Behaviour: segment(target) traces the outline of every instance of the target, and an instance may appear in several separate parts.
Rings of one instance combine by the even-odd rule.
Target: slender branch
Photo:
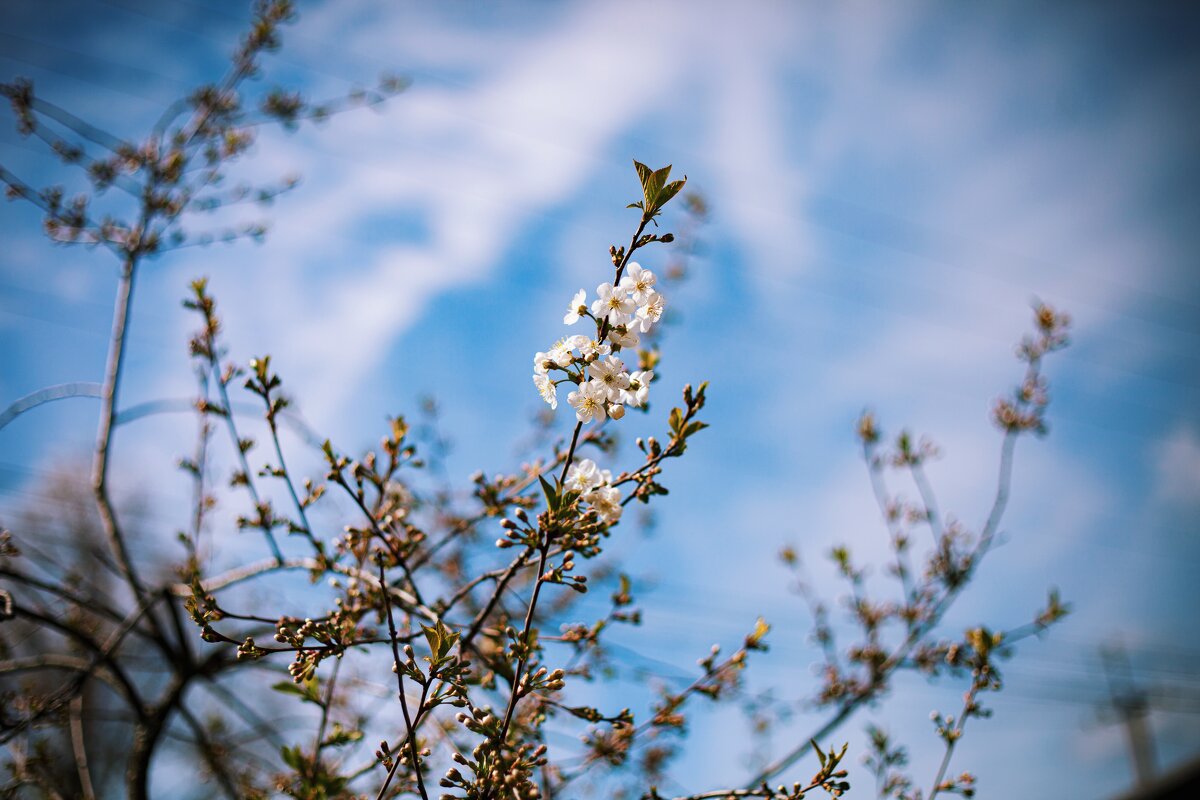
[[[566,456],[563,460],[562,469],[559,478],[559,486],[565,483],[567,474],[572,462],[579,438],[583,425],[583,421],[578,421],[573,432],[568,450]]]
[[[92,124],[85,121],[57,105],[34,95],[30,99],[30,108],[38,113],[55,121],[84,138],[114,153],[118,152],[126,143],[114,135]]]
[[[69,704],[69,717],[71,742],[79,781],[81,794],[84,800],[95,800],[96,795],[92,784],[84,734],[82,716],[83,701],[81,696],[75,696]]]
[[[936,543],[941,541],[943,534],[942,520],[935,493],[924,471],[923,467],[919,461],[910,462],[910,472],[921,496],[927,520]]]
[[[905,533],[895,523],[889,509],[890,500],[881,464],[875,453],[874,441],[863,440],[863,455],[867,468],[871,487],[881,516],[891,538],[891,544],[896,553],[896,564],[897,572],[905,598],[905,604],[912,604],[916,600],[912,583],[912,573],[910,564],[906,555],[907,547],[900,547]]]
[[[145,595],[145,589],[137,573],[118,522],[108,489],[108,474],[118,395],[124,360],[137,260],[130,254],[124,262],[117,291],[108,359],[102,391],[102,409],[92,472],[92,485],[104,530],[123,576],[133,592],[136,600],[141,601]]]
[[[103,398],[103,384],[91,382],[72,382],[55,385],[41,389],[24,396],[13,402],[0,413],[0,429],[2,429],[22,414],[41,405],[58,400],[76,397],[82,397]]]
[[[334,694],[342,661],[340,658],[334,660],[334,664],[321,707],[321,713],[314,744],[313,776],[315,780],[321,771],[321,753],[330,714]],[[394,645],[394,637],[392,639]]]
[[[393,656],[395,673],[397,677],[398,694],[406,727],[406,739],[409,746],[412,769],[415,773],[419,791],[423,800],[428,800],[428,796],[424,783],[416,746],[414,731],[414,724],[409,712],[405,691],[396,627],[389,595],[385,590],[383,595]],[[377,796],[377,800],[383,798],[401,760],[399,753]],[[382,556],[378,559],[379,573],[379,584],[382,588],[387,586]],[[424,694],[423,692],[420,712],[424,712]]]
[[[978,676],[974,676],[970,690],[965,695],[963,708],[957,720],[957,724],[945,737],[945,751],[928,796],[929,800],[933,800],[943,787],[943,780],[948,769],[958,740],[962,737],[968,717],[975,706],[975,697],[983,685]]]
[[[222,405],[225,411],[224,417],[239,463],[245,486],[251,498],[258,516],[259,526],[277,563],[283,564],[284,558],[270,526],[264,518],[263,506],[254,481],[230,405],[230,401],[226,385],[226,379],[222,372],[220,359],[217,353],[215,338],[210,328],[208,335],[208,342],[210,357],[210,364]]]
[[[545,540],[540,549],[538,568],[538,575],[527,609],[520,640],[524,648],[513,675],[512,690],[499,733],[496,738],[498,748],[504,744],[519,697],[521,680],[530,656],[529,638],[535,612],[541,589],[545,582],[543,578],[551,541],[551,532],[547,531]]]
[[[321,554],[321,547],[316,539],[302,503],[295,489],[290,473],[287,468],[279,438],[276,417],[269,398],[264,397],[268,409],[267,418],[275,453],[279,463],[279,468],[304,530],[304,532],[317,554]]]
[[[204,520],[209,501],[205,484],[209,443],[212,431],[212,426],[207,414],[197,412],[197,439],[193,460],[190,466],[193,473],[193,513],[191,542],[190,549],[198,570],[200,561],[200,540],[204,527]],[[198,367],[196,371],[202,400],[207,403],[209,382],[207,370]]]
[[[497,586],[488,601],[476,616],[467,632],[463,637],[461,644],[462,648],[469,648],[502,595],[509,582],[525,564],[533,551],[533,547],[527,547],[509,566],[497,582]]]

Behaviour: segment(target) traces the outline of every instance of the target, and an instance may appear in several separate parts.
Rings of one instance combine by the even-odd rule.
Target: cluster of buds
[[[522,744],[514,751],[495,754],[478,747],[473,754],[475,761],[457,752],[453,754],[453,761],[474,773],[474,778],[468,778],[456,767],[451,767],[440,781],[440,787],[464,789],[467,797],[500,797],[518,800],[537,800],[543,795],[533,779],[534,771],[546,765],[547,747],[542,744]],[[439,800],[460,800],[455,795],[443,794]]]
[[[559,691],[565,687],[564,679],[565,673],[562,669],[549,670],[545,667],[541,667],[534,672],[522,675],[519,684],[518,693],[523,696],[535,691]]]

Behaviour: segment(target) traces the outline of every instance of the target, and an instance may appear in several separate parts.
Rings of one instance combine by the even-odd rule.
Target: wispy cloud
[[[1195,508],[1200,505],[1200,436],[1194,428],[1184,425],[1177,428],[1156,445],[1154,456],[1157,500],[1184,508]]]

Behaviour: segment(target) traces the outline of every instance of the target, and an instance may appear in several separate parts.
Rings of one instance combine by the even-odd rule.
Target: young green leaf
[[[539,480],[545,496],[548,510],[555,513],[559,507],[559,496],[555,489],[543,476],[539,475]]]

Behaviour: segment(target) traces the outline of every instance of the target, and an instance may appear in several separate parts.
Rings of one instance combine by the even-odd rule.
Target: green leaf
[[[810,739],[810,744],[815,751],[819,759],[822,768],[824,768],[827,760],[827,758],[821,748],[814,739]]]
[[[275,683],[271,688],[276,691],[286,694],[292,694],[300,697],[306,702],[322,705],[319,693],[318,679],[314,676],[298,684],[290,681]]]
[[[276,691],[286,694],[293,694],[301,697],[305,697],[305,692],[300,686],[290,681],[284,681],[272,685],[271,688]]]
[[[652,172],[646,165],[634,160],[634,164],[638,174],[640,182],[643,188],[644,189]]]
[[[291,747],[285,746],[281,748],[281,757],[286,764],[293,769],[299,771],[303,770],[305,766],[305,761],[303,753],[299,746]]]
[[[559,509],[569,509],[578,499],[582,494],[582,492],[575,490],[568,490],[559,495]]]
[[[443,639],[443,645],[444,649],[442,655],[443,658],[447,656],[452,648],[456,645],[460,638],[460,634],[456,632],[451,633],[447,632]]]
[[[666,205],[671,199],[675,197],[685,184],[687,179],[685,179],[671,182],[663,186],[656,199],[657,206],[660,208]]]
[[[439,634],[441,644],[437,654],[439,659],[444,659],[449,653],[453,646],[457,643],[460,635],[456,632],[451,632],[440,619],[436,623],[436,628]]]
[[[432,660],[436,661],[440,656],[443,641],[441,631],[436,627],[426,626],[422,625],[422,629],[426,638],[431,654]]]
[[[679,434],[682,428],[683,422],[683,415],[681,409],[675,406],[670,413],[669,420],[669,425],[672,432],[676,434]]]
[[[669,175],[671,168],[671,164],[665,167],[657,170],[650,174],[643,184],[643,188],[647,209],[651,211],[657,211],[661,204],[658,198]]]
[[[559,498],[558,494],[552,485],[541,475],[539,475],[539,481],[545,495],[548,509],[552,512],[558,511],[559,506]]]
[[[449,630],[439,618],[434,626],[421,626],[428,643],[431,654],[429,660],[431,664],[437,665],[446,660],[451,650],[460,638],[460,634]]]

